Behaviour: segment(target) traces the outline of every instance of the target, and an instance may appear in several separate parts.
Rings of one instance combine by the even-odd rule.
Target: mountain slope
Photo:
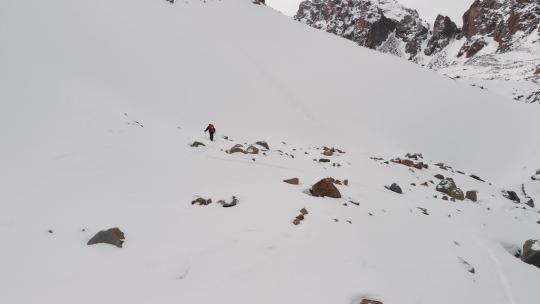
[[[0,190],[0,265],[1,303],[94,303],[98,302],[165,303],[261,302],[352,303],[362,297],[376,297],[387,303],[535,302],[534,287],[540,276],[539,270],[514,258],[504,247],[520,246],[526,238],[539,238],[538,210],[503,198],[499,191],[516,189],[537,170],[539,140],[535,133],[538,111],[461,84],[391,56],[360,48],[349,42],[306,27],[267,8],[241,0],[168,2],[148,0],[84,0],[10,1],[0,2],[0,87],[1,113]],[[435,173],[452,176],[464,190],[479,190],[479,203],[443,201],[434,184],[420,188],[420,182],[432,180]],[[305,193],[310,185],[327,176],[350,180],[349,186],[339,186],[344,199],[315,198]],[[117,226],[127,234],[124,248],[85,245],[96,231]],[[408,152],[422,152],[431,168],[417,171],[397,164],[374,161],[368,157],[396,158]],[[250,142],[266,139],[272,148],[263,155],[228,154],[223,151],[238,143]],[[190,202],[198,196],[219,200],[237,196],[240,201],[237,207],[193,206]],[[315,147],[338,146],[347,153],[328,157],[340,167],[312,161],[324,157]],[[438,161],[487,179],[491,186],[458,173],[437,168]],[[202,131],[210,121],[218,126],[218,142],[205,141]],[[297,227],[290,223],[302,207],[310,211],[305,221]],[[395,181],[401,184],[405,193],[400,196],[383,188]],[[282,183],[283,178],[299,177],[302,184],[296,187]],[[188,146],[196,139],[207,146],[195,149]],[[477,268],[475,274],[469,273],[462,259]],[[426,216],[417,207],[429,209]],[[540,193],[528,191],[536,199]]]
[[[420,19],[416,11],[405,7],[395,0],[383,0],[377,1],[355,0],[342,1],[328,0],[320,1],[302,1],[295,19],[314,27],[325,30],[356,42],[360,45],[408,59],[474,86],[485,87],[506,97],[534,104],[540,100],[540,92],[538,88],[540,61],[540,4],[533,0],[516,1],[510,0],[489,0],[475,1],[463,16],[463,25],[461,29],[449,18],[439,14],[432,28]],[[359,39],[359,35],[350,35],[359,32],[372,39]]]

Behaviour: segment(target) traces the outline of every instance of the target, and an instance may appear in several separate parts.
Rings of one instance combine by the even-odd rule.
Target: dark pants
[[[210,136],[210,140],[213,141],[214,139],[214,133],[213,132],[209,132]]]

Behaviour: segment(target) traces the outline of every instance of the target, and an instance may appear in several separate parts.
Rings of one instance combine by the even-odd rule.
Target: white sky
[[[462,15],[472,4],[475,0],[397,0],[406,6],[417,10],[423,19],[431,23],[432,23],[438,14],[449,15],[459,26],[462,22]],[[286,15],[293,16],[297,11],[299,3],[303,0],[266,0],[267,4],[272,7],[281,11]]]

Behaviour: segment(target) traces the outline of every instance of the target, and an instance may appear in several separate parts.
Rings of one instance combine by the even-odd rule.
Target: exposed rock
[[[292,185],[299,185],[299,179],[297,178],[292,178],[290,179],[284,180],[284,182]]]
[[[435,21],[431,38],[429,40],[424,53],[429,56],[442,50],[448,45],[450,41],[461,33],[457,26],[450,18],[446,16],[438,15]]]
[[[443,195],[442,200],[448,201],[448,197],[446,196],[444,196]]]
[[[474,202],[478,201],[477,200],[477,191],[467,191],[466,194],[466,198]]]
[[[197,147],[204,146],[206,145],[202,143],[197,141],[195,141],[189,146],[193,147]]]
[[[399,194],[402,194],[403,193],[401,188],[397,183],[393,183],[390,187],[386,186],[387,189]]]
[[[192,205],[202,205],[200,206],[208,205],[212,203],[212,200],[210,199],[198,198],[191,202]]]
[[[341,194],[334,184],[333,179],[331,178],[326,178],[321,180],[314,185],[312,187],[310,191],[313,196],[318,197],[322,197],[341,198]]]
[[[353,41],[362,46],[406,57],[414,57],[419,52],[423,40],[427,38],[429,25],[423,21],[415,10],[409,9],[394,1],[391,5],[378,7],[376,2],[361,0],[338,1],[334,0],[324,0],[320,1],[305,1],[301,3],[295,19],[314,27],[337,35]],[[405,49],[405,54],[399,53],[401,49]]]
[[[465,198],[463,191],[457,187],[453,179],[448,177],[444,179],[437,185],[436,190],[438,191],[446,194],[452,198],[463,201]]]
[[[306,215],[308,214],[308,212],[306,208],[302,208],[300,211],[301,214]]]
[[[256,147],[252,145],[251,145],[246,149],[245,153],[250,154],[257,154],[259,153],[259,149]]]
[[[93,237],[88,241],[87,245],[92,245],[102,243],[106,244],[110,244],[120,248],[122,248],[125,238],[124,234],[119,228],[115,227],[116,228],[107,229],[109,230],[100,231]]]
[[[296,217],[293,221],[294,226],[295,225],[298,225],[302,222],[298,219]]]
[[[232,198],[232,201],[228,203],[222,201],[223,203],[222,202],[222,207],[227,208],[233,207],[237,205],[239,201],[238,200],[234,195]]]
[[[526,263],[533,265],[539,268],[540,268],[540,240],[536,240],[530,239],[525,242],[523,246],[522,255],[521,260]]]
[[[377,301],[378,300],[368,299],[362,299],[360,303],[358,304],[383,304],[383,302]]]
[[[323,151],[322,154],[326,156],[333,156],[334,152],[331,150],[325,150],[327,151]]]
[[[346,178],[343,182],[343,185],[348,186],[349,182]]]
[[[242,144],[237,144],[233,146],[233,147],[226,151],[226,152],[230,154],[239,153],[245,154],[248,152],[244,151]]]
[[[328,163],[331,161],[328,159],[322,158],[318,160],[320,161],[318,162],[323,163]]]
[[[483,182],[485,182],[483,179],[473,174],[471,174],[470,177],[476,180]]]
[[[304,220],[304,216],[305,215],[301,214],[297,216],[296,219],[300,220],[300,221]]]
[[[433,176],[436,178],[442,180],[444,179],[444,176],[440,174],[437,174]]]
[[[254,144],[256,144],[266,149],[266,150],[270,150],[270,148],[267,142],[263,141],[258,141]]]
[[[407,158],[415,160],[423,159],[423,155],[420,153],[408,153],[404,156]]]
[[[521,201],[519,197],[516,192],[512,191],[509,191],[503,190],[502,193],[504,197],[516,203],[520,203]]]

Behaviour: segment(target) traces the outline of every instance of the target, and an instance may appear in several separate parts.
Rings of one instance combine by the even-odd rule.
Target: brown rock
[[[191,202],[192,204],[193,205],[202,205],[200,206],[208,205],[212,203],[212,200],[210,199],[207,200],[203,198],[198,198]]]
[[[306,208],[302,208],[300,211],[301,214],[306,215],[308,214],[308,212]]]
[[[295,225],[298,225],[302,222],[298,219],[296,217],[293,221],[294,226]]]
[[[465,197],[470,200],[474,202],[478,201],[477,200],[477,191],[467,191]]]
[[[88,241],[87,245],[92,245],[102,243],[106,244],[110,244],[120,248],[122,248],[125,238],[124,234],[119,228],[115,227],[104,231],[100,231],[93,237]]]
[[[202,143],[197,141],[195,141],[189,146],[192,147],[197,147],[204,146],[206,145]]]
[[[334,154],[332,150],[325,150],[322,154],[326,156],[332,156]]]
[[[527,240],[523,246],[522,255],[521,260],[526,263],[536,266],[536,267],[540,268],[540,240],[536,240],[530,239],[531,240]]]
[[[304,215],[302,214],[300,214],[295,218],[301,221],[304,220]]]
[[[423,162],[419,162],[415,164],[414,163],[414,168],[421,170],[424,168],[424,164]]]
[[[246,150],[245,152],[248,154],[257,154],[259,153],[259,149],[256,147],[252,145],[250,145]]]
[[[234,145],[231,149],[227,150],[227,153],[232,154],[237,153],[241,153],[246,154],[247,152],[243,150],[243,146],[240,144],[236,144],[238,145]]]
[[[299,185],[299,179],[297,178],[292,178],[290,179],[284,180],[284,182],[292,185]]]
[[[414,162],[413,161],[408,159],[403,159],[405,160],[401,160],[400,163],[406,166],[410,167],[414,166]]]
[[[314,185],[312,187],[310,191],[313,196],[318,197],[322,197],[341,198],[341,194],[334,184],[334,180],[331,178],[326,178],[321,180]]]
[[[401,194],[403,193],[401,188],[397,183],[393,183],[390,187],[385,187],[388,189],[396,193]]]
[[[370,299],[362,299],[360,303],[361,304],[384,304],[381,302],[376,300]]]

